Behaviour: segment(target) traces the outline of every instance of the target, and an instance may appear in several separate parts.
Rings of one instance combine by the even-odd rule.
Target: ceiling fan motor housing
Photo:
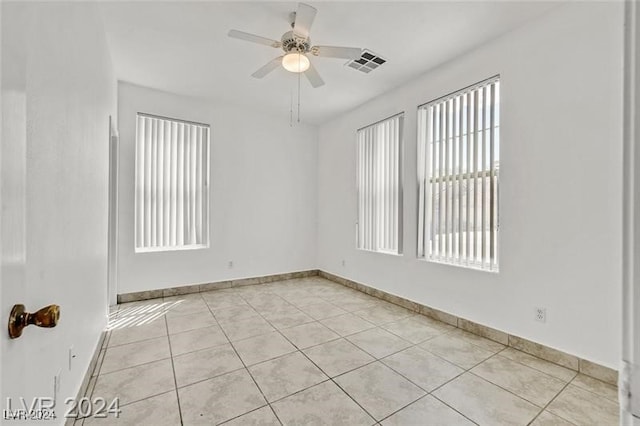
[[[299,36],[295,35],[293,31],[289,31],[284,34],[281,39],[282,45],[283,50],[288,53],[294,51],[305,53],[309,52],[311,48],[311,42],[309,38],[303,38]]]

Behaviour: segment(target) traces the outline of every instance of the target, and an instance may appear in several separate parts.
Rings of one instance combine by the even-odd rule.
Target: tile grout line
[[[600,398],[602,398],[612,402],[616,404],[620,404],[617,400],[617,392],[616,395],[616,400],[612,400],[612,399],[596,392],[585,387],[573,383],[581,373],[577,373],[569,382],[569,384],[573,384],[571,385],[580,389],[587,392]],[[590,378],[590,379],[599,381],[607,385],[612,386],[605,382],[603,382],[590,376],[585,376]]]
[[[373,424],[377,424],[378,420],[359,404],[356,400],[334,381],[332,377],[327,374],[324,370],[311,359],[296,345],[285,335],[279,329],[274,327],[277,332],[286,340],[296,348],[299,353],[303,356],[324,374],[328,379],[315,384],[283,397],[273,402],[274,403],[287,398],[291,396],[305,391],[313,387],[329,381],[333,383],[372,419],[375,420]],[[259,315],[273,327],[272,323],[258,312]],[[330,329],[319,322],[317,319],[315,322],[330,330]],[[334,341],[339,339],[333,339],[315,346]],[[338,333],[334,333],[339,336]],[[375,362],[375,360],[371,362]]]
[[[176,375],[172,349],[170,336],[169,333],[168,320],[166,314],[162,316],[164,316],[166,330],[167,334],[166,336],[169,348],[170,357],[173,376],[174,382],[174,388],[177,402],[178,406],[178,412],[181,426],[183,423],[182,408],[181,406],[179,394],[178,390],[177,379]]]
[[[573,378],[571,381],[567,382],[559,392],[548,402],[528,424],[529,425],[531,425],[552,403],[554,401],[560,396],[573,380]],[[574,423],[565,419],[561,416],[558,416],[557,414],[549,412],[550,413],[556,415],[562,419],[565,420],[574,425]]]
[[[469,420],[476,424],[479,424],[443,400],[439,398],[434,393],[448,384],[467,373],[472,374],[477,377],[481,379],[486,381],[491,384],[514,395],[519,398],[524,400],[524,398],[517,395],[512,392],[505,389],[496,384],[476,375],[471,372],[472,369],[485,362],[489,359],[497,355],[500,352],[497,352],[485,359],[473,365],[467,369],[456,364],[455,365],[464,370],[464,371],[442,384],[432,390],[429,394],[430,395],[435,398],[439,401]],[[451,362],[440,356],[440,358],[451,363]],[[438,356],[438,355],[429,351],[431,354]]]
[[[226,332],[215,315],[213,311],[209,305],[205,301],[210,313],[232,348],[237,357],[243,365],[244,369],[251,378],[253,382],[256,387],[260,392],[267,405],[271,410],[274,415],[280,424],[282,426],[283,424],[268,400],[247,366],[235,347],[233,343],[229,338]],[[251,411],[249,411],[227,420],[229,421],[247,414]],[[265,406],[261,406],[252,411],[254,411]],[[240,298],[246,301],[240,294]]]
[[[387,292],[323,270],[318,270],[318,276],[357,292],[404,308],[423,316],[439,321],[444,322],[456,328],[486,339],[491,340],[540,359],[569,369],[594,379],[599,380],[610,385],[616,386],[616,384],[608,382],[590,374],[581,371],[580,364],[584,361],[592,362],[595,366],[609,370],[611,369],[602,365],[583,359],[575,355],[569,354],[537,342],[529,341],[529,342],[542,347],[543,349],[555,351],[578,360],[578,368],[573,368],[545,358],[539,357],[532,352],[528,352],[510,344],[511,337],[527,341],[527,339],[504,332],[449,313]],[[460,320],[466,321],[481,327],[501,333],[506,334],[508,339],[506,344],[482,334],[473,332],[459,326]],[[456,324],[451,324],[429,314],[422,312],[422,308],[432,311],[438,312],[456,318]],[[404,306],[403,303],[407,303],[418,307],[420,309],[411,308]],[[390,298],[397,301],[386,300]],[[371,293],[367,291],[371,289]]]
[[[287,398],[291,396],[305,391],[313,387],[329,381],[333,383],[349,398],[368,415],[374,420],[374,424],[378,423],[377,419],[347,392],[328,374],[318,365],[305,353],[284,335],[280,333],[287,341],[296,347],[298,352],[299,352],[326,376],[328,379],[310,386],[304,389],[298,391],[290,395],[288,395],[280,399],[281,400]],[[374,360],[362,366],[353,369],[348,372],[354,371],[359,368],[369,365],[377,361],[374,356]],[[316,346],[331,342],[338,340],[339,339],[335,339],[327,342],[322,343]],[[335,377],[338,377],[343,374],[347,374],[345,372]],[[310,347],[304,349],[310,349]]]
[[[534,356],[509,346],[507,346],[496,354],[509,360],[529,368],[553,378],[564,382],[565,380],[533,366],[524,363],[520,361],[501,354],[509,349],[512,349],[519,352],[532,357],[536,359],[550,364],[556,367],[560,367],[568,370],[574,373],[573,377],[566,382],[572,382],[580,373],[577,371],[568,368]]]
[[[279,422],[280,420],[275,412],[275,411],[267,399],[262,392],[262,391],[246,366],[244,362],[235,349],[231,341],[226,334],[223,327],[222,327],[213,313],[210,307],[205,300],[205,304],[206,304],[209,311],[214,318],[218,327],[219,327],[227,339],[228,343],[232,346],[238,357],[245,367],[244,367],[252,378],[254,382],[263,395],[265,400],[272,410]],[[163,361],[169,358],[163,358],[156,360],[147,362],[130,367],[126,367],[121,369],[106,373],[104,374],[109,374],[129,369],[135,368],[142,365],[146,365],[154,362]],[[174,376],[174,380],[176,395],[178,399],[179,408],[180,410],[179,398],[177,392],[178,387],[175,374],[175,369],[173,365],[173,358],[172,351],[170,346],[170,355]],[[159,394],[155,394],[141,399],[124,404],[123,406],[127,406],[141,401],[146,400],[171,391],[167,391]],[[162,316],[164,317],[165,321],[165,326],[167,329],[167,334],[166,336],[169,341],[169,346],[170,344],[170,337],[171,335],[168,330],[168,317],[165,312]],[[299,310],[301,309],[289,302],[277,293],[272,293],[281,298],[290,305],[294,307]],[[279,401],[287,397],[292,395],[303,391],[312,387],[316,385],[313,385],[292,394],[279,399],[273,402]],[[185,330],[175,334],[185,333],[190,331],[210,327],[206,326],[190,330]],[[306,355],[291,342],[291,343],[296,349],[296,351],[289,353],[301,352],[306,358]],[[256,311],[257,314],[270,324],[271,324],[260,312]],[[134,343],[138,343],[142,341],[135,341],[126,344],[115,346],[113,347],[118,347],[123,346]],[[288,339],[281,333],[279,329],[276,328],[272,331],[276,331],[280,334],[288,341]],[[214,377],[218,377],[235,371],[239,371],[241,369],[237,369]],[[239,294],[239,297],[251,306],[252,305]],[[251,336],[247,338],[239,340],[240,341],[249,339],[258,336]],[[317,384],[320,384],[333,379],[329,378]],[[196,382],[198,383],[212,379],[210,378]],[[344,337],[340,336],[336,339],[330,340],[333,341]],[[189,386],[196,383],[189,383],[191,384],[183,386],[184,387]],[[311,322],[320,322],[320,320],[315,320]],[[311,347],[316,346],[329,342],[324,342],[317,345]],[[197,352],[197,350],[189,352],[190,353]],[[107,348],[108,347],[104,347],[105,353]],[[263,407],[263,406],[256,408],[256,410]],[[339,314],[335,316],[345,315],[343,314]],[[165,337],[163,336],[159,336],[155,338]],[[232,420],[233,419],[229,419],[224,422]],[[176,317],[183,316],[181,315],[177,315]],[[149,340],[151,339],[145,339],[143,341]],[[240,416],[248,413],[248,412],[240,415]],[[294,326],[287,328],[292,328],[296,326]],[[208,349],[207,347],[202,350]],[[187,313],[182,315],[188,315]],[[96,377],[96,383],[97,381],[97,375]],[[182,417],[180,411],[180,415],[182,419]],[[216,291],[215,289],[211,292]],[[350,312],[347,311],[345,314]],[[214,345],[217,346],[222,346],[220,345]],[[183,353],[179,356],[184,355]],[[352,397],[347,394],[350,398]],[[374,327],[379,327],[378,325]],[[250,411],[255,411],[254,409]],[[372,415],[371,417],[375,419]],[[279,357],[275,357],[274,359]],[[375,360],[371,362],[375,362]]]
[[[334,379],[341,376],[374,363],[379,362],[416,386],[420,389],[427,393],[419,398],[407,405],[407,406],[426,396],[430,394],[430,393],[407,378],[382,362],[381,359],[359,347],[359,346],[352,342],[344,336],[341,336],[337,333],[333,332],[341,337],[324,342],[301,349],[296,345],[285,335],[281,331],[281,329],[274,327],[277,332],[286,340],[290,343],[304,356],[315,366],[321,371],[339,388],[355,403],[376,422],[376,424],[380,422],[385,419],[378,420],[355,400],[352,396],[341,387]],[[305,350],[338,340],[340,339],[344,339],[372,357],[373,359],[372,361],[360,366],[350,370],[342,373],[334,377],[329,376],[326,372],[303,352],[303,349]],[[386,321],[381,324],[372,323],[366,319],[361,317],[356,312],[364,311],[365,310],[375,308],[370,306],[370,308],[360,309],[353,311],[347,311],[347,313],[350,313],[373,325],[373,328],[350,334],[352,335],[371,330],[376,328],[393,334],[393,333],[383,328],[382,325],[404,320],[404,319],[412,317],[412,315],[395,320],[390,321]],[[426,340],[417,344],[406,340],[400,336],[395,335],[399,338],[405,341],[411,345],[409,346],[387,355],[385,357],[391,356],[403,351],[417,346],[431,339],[426,339]],[[322,383],[324,383],[328,380],[318,383],[283,397],[275,401],[273,401],[274,403],[291,396],[309,389]],[[273,327],[273,324],[263,315],[260,312],[256,311],[260,317],[261,317],[266,321]],[[298,309],[298,310],[302,311],[302,308],[294,305],[282,297],[282,296],[277,295],[287,302]],[[322,325],[327,328],[324,324],[320,323],[320,320],[316,320],[311,322],[303,324],[301,325],[310,324],[316,322]],[[449,330],[446,332],[444,332],[438,336],[434,336],[433,338],[441,336],[449,333],[455,330]],[[394,414],[402,409],[407,408],[405,406],[389,415]],[[240,296],[246,302],[253,308],[250,302]],[[283,355],[273,358],[276,359],[292,353],[290,353]],[[283,328],[283,330],[288,328],[292,328],[297,327],[297,325],[291,327]],[[447,362],[452,363],[450,361],[440,358]],[[487,350],[477,345],[473,345],[483,349]],[[266,360],[256,364],[269,361],[270,360]],[[464,374],[466,370],[459,374],[461,375]],[[468,418],[461,413],[460,413],[463,417]],[[471,367],[471,368],[475,367],[477,364]],[[458,411],[454,409],[454,411]],[[384,417],[386,418],[390,416]]]
[[[381,361],[383,359],[417,346],[422,343],[415,344],[383,328],[382,325],[403,320],[412,316],[403,317],[399,319],[379,324],[372,323],[366,319],[359,316],[356,312],[362,311],[367,309],[371,309],[374,307],[367,308],[356,311],[346,311],[373,325],[372,328],[350,334],[352,335],[367,331],[374,329],[379,329],[383,331],[386,331],[411,344],[409,346],[380,358],[368,352],[353,342],[346,338],[346,336],[341,336],[337,339],[334,339],[304,348],[300,348],[290,341],[287,336],[281,333],[280,329],[276,329],[287,341],[296,347],[298,351],[304,356],[315,366],[327,376],[331,382],[332,382],[357,405],[375,421],[375,424],[378,424],[385,419],[421,399],[429,395],[429,392]],[[362,368],[378,362],[388,368],[425,392],[426,394],[387,416],[379,420],[368,411],[334,380],[336,378],[345,375],[358,369]],[[373,360],[360,366],[341,373],[333,377],[328,374],[307,355],[304,351],[327,343],[333,342],[341,339],[345,340],[373,358]],[[298,391],[284,397],[274,402],[287,398],[292,395],[302,392],[320,384],[327,382],[325,381],[321,382]],[[324,326],[324,324],[320,323],[320,319],[315,321]],[[262,318],[269,322],[269,320],[265,317]],[[302,307],[297,309],[302,311]],[[440,335],[447,334],[448,333],[443,333]]]

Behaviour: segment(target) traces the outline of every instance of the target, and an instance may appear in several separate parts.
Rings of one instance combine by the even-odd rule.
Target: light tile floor
[[[180,425],[218,424],[241,425],[535,425],[582,425],[613,426],[618,424],[617,388],[564,368],[317,277],[313,277],[118,305],[112,309],[109,332],[86,396],[110,401],[118,396],[122,411],[119,417],[79,419],[75,424]]]

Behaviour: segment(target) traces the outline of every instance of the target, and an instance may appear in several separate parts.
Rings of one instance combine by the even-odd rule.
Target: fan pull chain
[[[290,94],[290,127],[293,127],[293,91],[291,91]]]
[[[300,123],[300,85],[301,73],[298,73],[298,93],[297,114],[297,122]]]

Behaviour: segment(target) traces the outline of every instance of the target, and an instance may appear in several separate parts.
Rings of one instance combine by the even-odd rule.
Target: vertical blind
[[[498,271],[498,219],[500,123],[499,103],[500,95],[499,77],[495,77],[463,90],[419,107],[418,128],[418,179],[419,183],[418,206],[418,255],[430,260],[494,271]]]
[[[137,113],[135,184],[135,241],[136,251],[153,251],[208,247],[209,241],[209,146],[210,129],[208,125],[200,124]]]
[[[357,134],[357,182],[358,202],[357,247],[362,249],[396,254],[400,253],[401,243],[402,203],[401,180],[401,147],[403,115],[399,114],[359,130]]]

